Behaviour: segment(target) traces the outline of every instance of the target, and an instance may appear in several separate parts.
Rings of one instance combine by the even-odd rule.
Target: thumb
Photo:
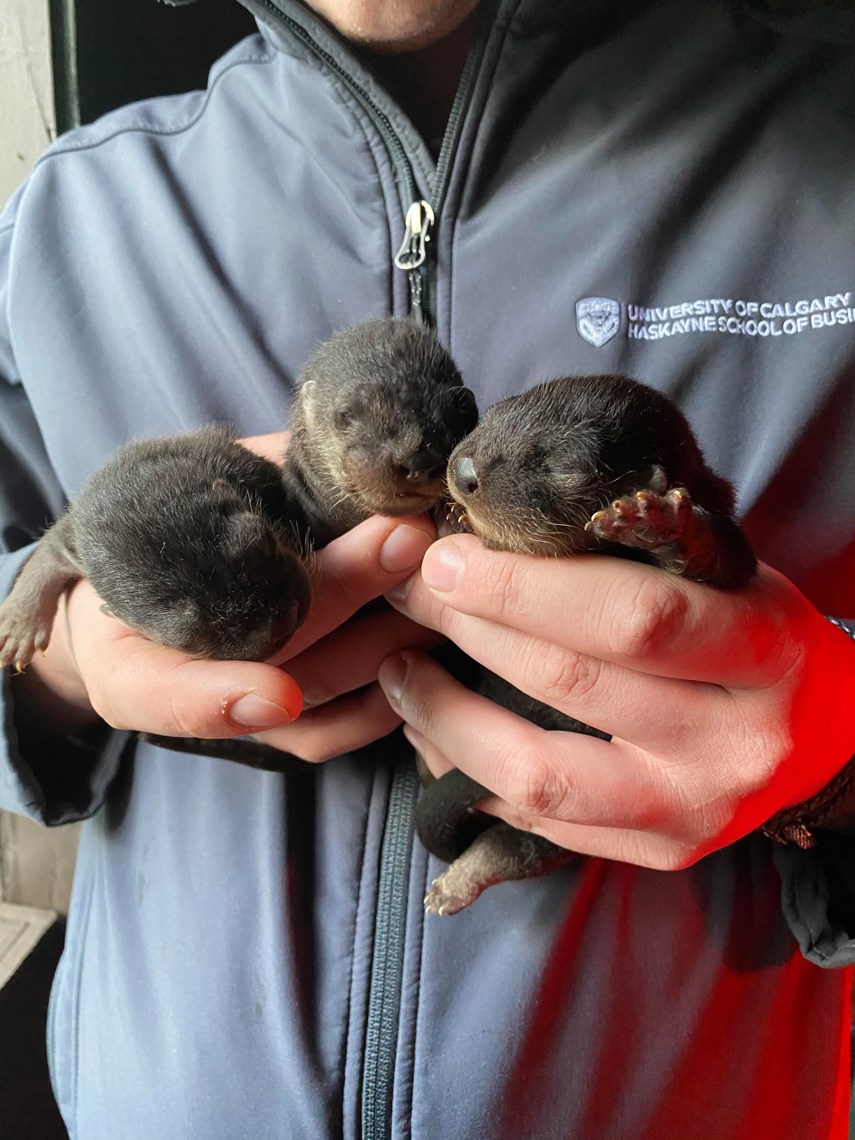
[[[111,727],[168,736],[227,738],[288,724],[299,715],[303,698],[295,680],[272,665],[246,661],[201,660],[153,642],[102,612],[100,598],[87,582],[81,582],[71,591],[66,609],[69,648],[93,709]]]

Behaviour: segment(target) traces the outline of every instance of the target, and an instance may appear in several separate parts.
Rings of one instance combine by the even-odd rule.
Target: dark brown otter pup
[[[59,598],[68,584],[83,576],[89,579],[111,613],[152,640],[197,656],[263,660],[286,641],[305,617],[311,595],[301,536],[282,485],[279,468],[238,444],[228,429],[212,425],[187,435],[132,443],[122,448],[86,481],[72,504],[46,534],[23,567],[8,598],[0,608],[0,664],[24,668],[36,651],[47,646]]]
[[[452,499],[448,528],[474,531],[489,548],[543,556],[561,556],[584,552],[608,553],[650,562],[672,572],[722,588],[739,588],[755,574],[756,558],[732,516],[734,501],[731,485],[708,469],[687,420],[665,396],[650,387],[620,376],[563,377],[488,407],[479,426],[455,448],[448,465],[448,485]],[[493,883],[543,874],[574,856],[546,840],[473,814],[473,808],[491,792],[455,769],[428,786],[416,808],[416,829],[426,848],[452,865],[435,880],[425,901],[428,912],[450,915],[466,907]],[[475,664],[451,660],[450,667],[467,685],[544,728],[581,732],[609,739],[608,734],[579,722],[531,698]]]
[[[412,320],[391,318],[368,321],[338,333],[319,347],[303,369],[291,421],[291,436],[282,474],[288,495],[299,506],[315,547],[325,544],[374,514],[400,516],[427,511],[446,495],[445,474],[448,459],[456,444],[475,427],[478,417],[475,398],[464,385],[455,363],[431,329]]]

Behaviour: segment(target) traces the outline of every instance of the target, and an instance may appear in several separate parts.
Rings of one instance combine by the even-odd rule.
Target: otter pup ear
[[[275,558],[277,550],[276,539],[270,527],[261,517],[248,511],[239,511],[226,518],[223,540],[223,546],[226,556],[236,560],[251,559],[266,560]]]
[[[237,491],[227,480],[221,479],[216,479],[212,484],[212,491],[216,507],[222,508],[231,506],[236,507],[242,507],[245,501]]]
[[[464,386],[454,389],[454,391],[457,407],[467,420],[471,422],[473,427],[477,424],[478,418],[478,411],[475,397],[471,390]]]
[[[313,380],[306,380],[301,385],[299,391],[298,398],[306,425],[310,428],[314,427],[316,419],[315,410],[315,392],[316,382]]]

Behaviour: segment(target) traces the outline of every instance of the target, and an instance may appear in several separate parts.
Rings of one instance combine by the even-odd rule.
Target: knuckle
[[[641,660],[655,657],[672,642],[685,626],[688,613],[688,600],[684,593],[660,575],[650,574],[642,579],[629,605],[623,604],[618,612],[623,613],[625,618],[615,631],[615,649],[624,656]]]
[[[595,659],[555,646],[548,647],[544,652],[540,645],[536,666],[538,678],[538,688],[546,703],[559,707],[567,703],[584,701],[596,686],[600,676],[601,666]]]
[[[763,717],[750,707],[732,730],[732,739],[729,786],[742,797],[764,793],[784,765],[793,757],[796,747],[791,722],[779,719],[773,714]]]
[[[553,817],[559,812],[567,797],[568,790],[565,781],[559,779],[547,756],[541,751],[526,750],[516,757],[508,788],[503,797],[518,811],[524,815]]]

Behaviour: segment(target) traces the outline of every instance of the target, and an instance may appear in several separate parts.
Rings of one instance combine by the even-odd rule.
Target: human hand
[[[855,684],[855,644],[824,619],[785,577],[765,566],[746,589],[730,593],[693,583],[651,567],[598,555],[551,560],[487,551],[474,536],[454,536],[434,545],[400,597],[390,599],[399,611],[453,640],[468,654],[528,694],[613,736],[611,742],[571,733],[545,731],[460,686],[427,657],[417,653],[396,654],[382,665],[379,678],[393,707],[407,723],[407,735],[437,776],[454,764],[496,794],[483,806],[514,826],[537,833],[573,851],[661,869],[679,869],[752,830],[784,806],[800,803],[821,789],[855,752],[851,705]]]
[[[290,432],[282,431],[249,437],[245,437],[240,440],[242,444],[257,455],[281,466],[290,436]]]
[[[376,682],[377,665],[391,652],[408,645],[430,646],[439,639],[392,611],[367,614],[348,621],[359,608],[413,571],[435,534],[427,519],[394,520],[375,517],[334,542],[316,556],[312,605],[306,621],[277,660],[289,659],[289,674],[271,663],[202,660],[154,643],[102,611],[102,602],[87,581],[76,583],[60,607],[47,652],[37,655],[26,674],[15,680],[16,694],[28,701],[28,718],[56,731],[78,731],[99,717],[114,728],[137,730],[162,736],[226,738],[252,733],[265,743],[310,760],[322,760],[365,744],[391,731],[401,721],[388,705]],[[294,725],[302,706],[301,686],[311,707]]]

